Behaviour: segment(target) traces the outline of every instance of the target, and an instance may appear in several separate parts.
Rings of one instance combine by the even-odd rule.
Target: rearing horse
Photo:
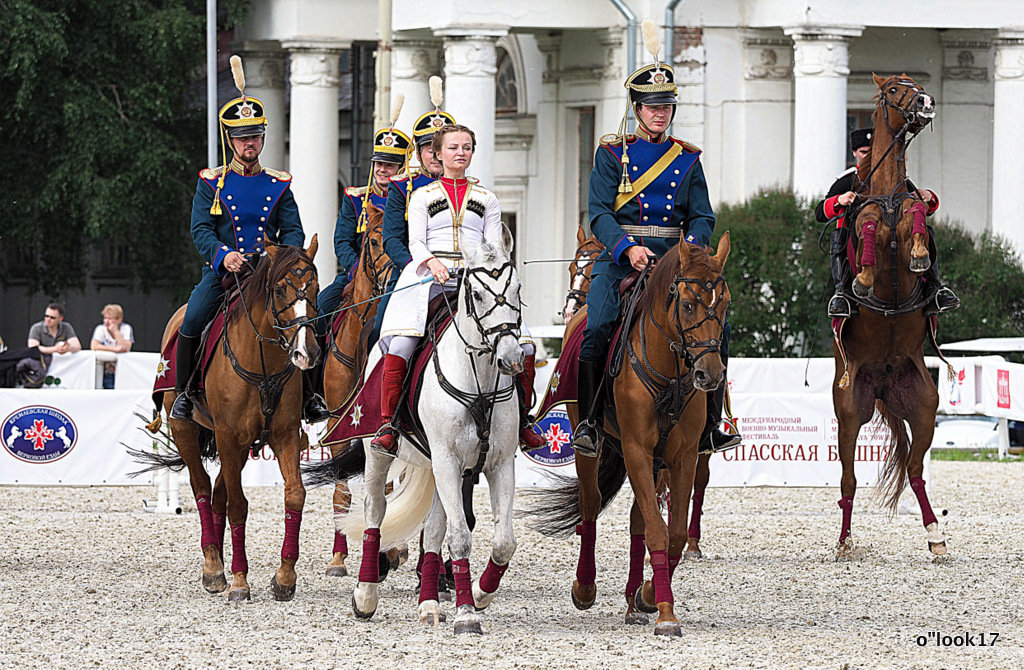
[[[858,314],[833,325],[836,368],[833,399],[838,425],[838,446],[842,466],[841,493],[842,523],[836,557],[849,556],[853,546],[850,534],[851,518],[856,485],[854,462],[858,432],[877,410],[891,433],[879,486],[888,507],[894,511],[908,479],[920,505],[930,550],[937,555],[946,553],[945,543],[929,503],[922,474],[924,458],[932,440],[938,399],[936,387],[924,361],[923,345],[930,331],[930,320],[921,312],[924,305],[918,274],[929,268],[924,204],[917,193],[908,192],[905,159],[907,143],[935,117],[934,100],[906,74],[885,78],[874,76],[880,95],[873,115],[874,127],[871,151],[873,166],[861,165],[860,178],[869,185],[866,193],[858,194],[859,213],[856,218],[856,230],[859,240],[858,258],[863,269],[852,285],[862,307]],[[912,440],[908,435],[905,423],[910,425]]]
[[[217,593],[229,587],[224,577],[223,552],[225,517],[230,526],[233,555],[232,565],[233,581],[227,594],[230,601],[250,599],[245,539],[248,503],[241,486],[241,473],[250,451],[265,441],[275,453],[284,481],[284,514],[285,530],[280,565],[271,581],[276,600],[289,600],[294,597],[300,523],[306,494],[299,470],[300,452],[309,445],[301,428],[301,376],[293,373],[316,366],[320,353],[313,326],[316,317],[317,275],[313,260],[318,246],[315,234],[308,248],[269,245],[226,317],[224,330],[207,368],[204,393],[196,404],[195,423],[170,419],[169,426],[178,455],[151,455],[146,459],[157,468],[187,466],[201,521],[201,548],[204,556],[203,583],[208,592]],[[179,327],[185,312],[184,305],[173,314],[165,329],[161,350]],[[220,471],[213,490],[202,460],[219,455]],[[168,414],[175,395],[166,391],[162,402]],[[148,427],[155,433],[161,424],[159,415]]]
[[[629,578],[626,585],[627,623],[647,622],[635,609],[659,612],[654,634],[680,636],[681,628],[673,610],[671,578],[687,544],[687,502],[695,481],[699,441],[706,418],[706,394],[724,382],[725,370],[719,352],[726,310],[731,298],[722,271],[730,250],[729,234],[723,234],[716,254],[683,242],[660,260],[639,303],[640,316],[621,335],[627,338],[626,361],[613,381],[613,405],[606,407],[602,443],[598,458],[576,458],[577,482],[568,482],[563,489],[547,489],[534,495],[539,502],[529,513],[552,515],[541,531],[551,535],[571,529],[577,520],[581,544],[577,575],[572,588],[572,600],[580,610],[591,606],[596,596],[595,572],[596,519],[614,497],[628,475],[636,499],[631,517],[631,527],[643,530],[631,538]],[[658,479],[664,478],[677,508],[672,510],[666,526],[657,501]],[[644,547],[649,550],[654,574],[652,582],[643,583]],[[585,322],[578,316],[567,328],[566,339]],[[654,609],[645,605],[653,599]]]

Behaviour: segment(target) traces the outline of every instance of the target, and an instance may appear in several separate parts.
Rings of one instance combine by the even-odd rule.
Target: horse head
[[[717,251],[713,256],[708,249],[685,243],[678,244],[678,266],[675,278],[668,291],[667,305],[674,302],[673,320],[683,348],[685,361],[694,374],[694,387],[701,391],[713,391],[724,381],[726,370],[720,354],[726,310],[731,300],[729,289],[722,273],[730,250],[730,236],[726,231],[719,242]]]
[[[374,294],[382,293],[385,289],[392,270],[394,266],[390,259],[384,251],[382,233],[383,223],[383,212],[371,203],[367,203],[367,211],[366,226],[361,247],[360,269],[370,281]]]
[[[565,323],[569,322],[577,311],[585,304],[590,285],[594,262],[600,254],[604,247],[595,236],[587,237],[581,225],[577,232],[577,240],[578,244],[574,260],[569,265],[569,288],[562,313]]]
[[[317,237],[314,233],[308,248],[267,245],[267,253],[270,264],[267,269],[267,309],[278,336],[277,341],[287,353],[289,361],[301,370],[311,369],[318,363],[321,352],[313,326],[317,316],[316,299],[319,291],[317,273],[313,260],[318,248]]]
[[[897,136],[901,131],[916,134],[925,128],[936,117],[935,99],[926,93],[911,77],[904,73],[886,78],[873,74],[874,81],[879,90],[877,112],[882,114],[893,136]]]
[[[515,375],[524,369],[524,356],[519,340],[521,323],[520,280],[511,257],[513,241],[509,228],[503,226],[500,244],[492,244],[485,241],[467,245],[462,242],[464,236],[460,234],[460,245],[463,250],[466,267],[461,289],[462,308],[459,312],[460,317],[471,321],[478,336],[476,344],[480,353],[488,353],[501,373]]]

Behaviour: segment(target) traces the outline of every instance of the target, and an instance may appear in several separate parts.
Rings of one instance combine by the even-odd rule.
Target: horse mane
[[[243,283],[241,289],[242,300],[235,302],[230,308],[226,318],[225,325],[229,325],[239,318],[239,314],[244,313],[243,302],[248,305],[256,305],[260,299],[265,298],[269,288],[284,278],[285,274],[299,261],[310,262],[302,248],[291,246],[282,245],[277,247],[278,250],[275,257],[265,254],[260,260],[252,274]]]
[[[675,261],[679,252],[680,244],[684,244],[688,253],[686,266],[688,275],[702,278],[720,275],[722,271],[722,266],[710,252],[710,248],[685,243],[679,243],[671,248],[657,264],[648,282],[648,286],[641,297],[638,306],[642,314],[650,314],[655,304],[655,298],[661,298],[663,293],[674,280],[679,271],[679,262],[666,262],[670,257]]]

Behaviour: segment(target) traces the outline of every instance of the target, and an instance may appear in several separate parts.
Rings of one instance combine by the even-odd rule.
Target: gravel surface
[[[598,525],[598,601],[590,611],[576,612],[569,599],[578,541],[546,539],[516,520],[519,547],[493,606],[485,613],[484,636],[453,636],[450,621],[433,630],[417,623],[414,571],[408,563],[386,579],[377,613],[369,622],[354,619],[349,602],[355,579],[323,576],[331,545],[330,493],[324,488],[309,492],[302,530],[298,588],[294,602],[276,603],[269,588],[283,536],[281,488],[251,489],[247,542],[253,601],[230,605],[224,595],[205,594],[200,584],[199,521],[192,502],[179,517],[142,512],[141,501],[154,492],[150,487],[96,488],[0,487],[3,568],[0,578],[0,668],[56,667],[187,668],[197,667],[506,668],[1024,668],[1024,516],[1021,512],[1022,463],[933,462],[929,487],[935,509],[949,509],[941,524],[950,552],[943,560],[929,555],[918,515],[887,516],[862,489],[854,507],[855,558],[839,563],[832,558],[840,520],[836,489],[710,489],[705,502],[703,560],[681,563],[672,582],[684,635],[681,639],[655,638],[652,626],[625,626],[622,595],[627,570],[628,495],[621,495]],[[473,572],[478,575],[488,556],[490,529],[485,490],[477,488]],[[953,645],[968,632],[975,646],[918,645],[918,638],[932,631]],[[353,542],[349,570],[358,571],[358,543]]]

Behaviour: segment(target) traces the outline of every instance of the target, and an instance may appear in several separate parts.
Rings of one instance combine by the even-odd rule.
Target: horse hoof
[[[920,258],[911,257],[909,268],[912,272],[918,273],[922,273],[926,271],[930,268],[931,262],[929,256],[925,256]]]
[[[481,611],[487,608],[494,599],[496,592],[497,591],[489,593],[482,590],[479,586],[479,579],[474,581],[472,588],[472,594],[476,611]]]
[[[676,622],[664,622],[656,624],[654,634],[657,636],[682,637],[682,633],[680,624]]]
[[[847,537],[845,540],[837,544],[835,559],[836,561],[847,560],[851,559],[853,554],[854,545],[851,537]]]
[[[347,567],[343,565],[339,566],[332,565],[327,568],[325,572],[326,576],[335,577],[344,577],[348,575]]]
[[[639,612],[628,612],[625,616],[625,624],[630,625],[647,625],[649,622],[649,615]]]
[[[578,610],[586,610],[593,606],[596,599],[596,584],[586,585],[580,585],[575,579],[571,591],[571,598],[574,605]]]
[[[855,279],[852,283],[852,291],[857,298],[864,299],[870,298],[873,294],[873,286],[865,286]]]
[[[687,550],[684,554],[684,559],[701,559],[703,556],[702,552],[698,549],[694,550]]]
[[[228,592],[228,602],[238,602],[251,600],[250,593],[250,589],[241,587],[233,589]]]
[[[658,610],[656,605],[649,604],[644,600],[643,595],[644,588],[643,586],[637,590],[634,595],[633,600],[634,607],[641,612],[650,613],[656,613]],[[644,586],[648,583],[647,581]]]
[[[929,540],[928,544],[930,552],[937,556],[943,556],[947,554],[947,549],[945,541],[939,542],[930,542]]]
[[[419,607],[419,620],[421,624],[435,626],[446,621],[446,614],[440,609],[437,601],[423,601]]]
[[[470,633],[480,635],[483,633],[480,621],[464,621],[454,623],[454,632],[456,635]]]
[[[218,574],[208,575],[204,574],[202,578],[202,584],[206,591],[214,594],[223,592],[228,586],[227,581],[223,573],[216,573]]]
[[[398,558],[398,567],[407,562],[409,558],[409,551],[407,546],[405,546],[399,551]]]
[[[353,611],[357,618],[367,620],[371,618],[375,614],[375,609],[368,612],[361,611],[357,605],[355,595],[353,594],[351,602]]]
[[[283,602],[292,600],[294,597],[296,589],[295,585],[288,586],[282,585],[278,582],[275,575],[272,579],[271,584],[273,591],[275,600]]]

